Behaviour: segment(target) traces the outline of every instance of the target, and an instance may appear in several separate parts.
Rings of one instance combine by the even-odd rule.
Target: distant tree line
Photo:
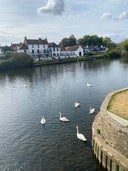
[[[104,46],[110,49],[112,49],[116,47],[116,44],[114,42],[113,43],[109,37],[99,37],[96,35],[86,35],[81,38],[80,38],[77,40],[73,34],[68,37],[70,38],[63,38],[60,43],[59,42],[60,47],[72,46],[77,45],[81,45],[82,47],[91,46]]]

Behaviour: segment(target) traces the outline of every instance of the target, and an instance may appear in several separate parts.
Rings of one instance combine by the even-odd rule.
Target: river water
[[[93,155],[91,143],[91,129],[92,123],[96,114],[99,110],[102,102],[107,94],[118,89],[128,87],[128,63],[118,60],[93,60],[75,63],[61,64],[50,66],[46,66],[29,69],[14,70],[0,73],[0,171],[103,171],[97,164]],[[76,138],[76,126],[79,126],[80,133],[84,134],[87,139],[87,143],[82,142]],[[70,121],[67,123],[63,123],[59,121],[59,112],[62,112],[63,116],[67,117]],[[90,106],[95,107],[96,113],[92,115],[89,114],[89,110]],[[43,115],[46,117],[47,122],[44,127],[40,122]],[[75,101],[80,101],[81,106],[75,110],[74,105]],[[92,83],[92,87],[86,88],[86,82]]]

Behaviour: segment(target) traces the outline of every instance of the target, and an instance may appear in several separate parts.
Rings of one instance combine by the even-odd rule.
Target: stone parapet
[[[116,92],[112,92],[114,93],[111,93],[106,97],[101,106],[100,111],[96,116],[93,123],[92,128],[92,144],[94,153],[96,157],[104,168],[105,168],[109,171],[128,171],[128,120],[122,118],[112,113],[107,111],[107,107],[110,99],[111,99],[111,96]],[[119,91],[124,91],[125,89],[121,90]],[[118,92],[117,90],[116,93]]]

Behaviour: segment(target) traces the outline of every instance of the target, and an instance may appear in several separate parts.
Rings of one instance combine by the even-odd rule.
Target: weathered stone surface
[[[100,111],[96,116],[93,123],[92,128],[92,142],[95,153],[97,153],[96,151],[97,147],[99,149],[98,152],[97,156],[100,155],[99,151],[104,152],[107,157],[110,157],[115,163],[115,167],[117,167],[117,165],[116,163],[118,163],[128,169],[128,120],[123,119],[112,113],[107,111],[107,109],[108,103],[110,99],[114,92],[112,93],[111,93],[106,97],[101,106]],[[101,157],[99,157],[99,161],[101,162]],[[105,162],[106,161],[102,162],[105,163]]]

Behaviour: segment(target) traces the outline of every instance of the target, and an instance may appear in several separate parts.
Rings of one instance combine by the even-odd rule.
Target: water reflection
[[[0,73],[0,91],[1,89],[0,104],[1,108],[0,113],[0,169],[12,171],[20,170],[27,171],[54,171],[52,170],[61,171],[88,171],[102,170],[94,159],[91,144],[91,127],[95,114],[90,116],[89,111],[90,106],[95,107],[97,113],[98,112],[101,104],[106,95],[110,92],[117,89],[123,88],[128,86],[128,64],[123,65],[119,60],[107,61],[109,60],[92,60],[83,62],[56,65],[39,67],[31,69],[26,69],[10,71],[4,73]],[[81,133],[85,135],[88,140],[86,144],[78,140],[76,136],[76,125],[78,125]],[[70,121],[69,123],[60,123],[58,112],[62,112]],[[47,120],[45,127],[40,123],[43,113]],[[75,101],[80,101],[81,106],[75,110],[74,105]],[[93,87],[87,88],[86,86],[86,82],[90,82]]]

